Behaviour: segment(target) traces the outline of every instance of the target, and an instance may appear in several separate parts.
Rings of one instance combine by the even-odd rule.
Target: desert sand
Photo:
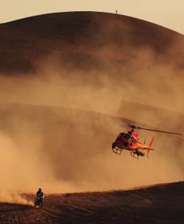
[[[38,223],[42,224],[51,223],[55,224],[60,223],[95,223],[99,224],[110,223],[116,224],[123,223],[127,224],[132,223],[164,223],[162,224],[172,223],[179,224],[184,222],[184,207],[183,203],[184,187],[184,182],[176,182],[178,183],[163,184],[141,188],[123,191],[119,190],[103,192],[91,192],[60,194],[54,194],[46,196],[44,200],[44,205],[42,209],[34,208],[30,205],[25,205],[17,203],[0,203],[0,215],[1,223],[11,224],[18,223]],[[34,201],[34,195],[22,195],[22,197],[30,201]]]

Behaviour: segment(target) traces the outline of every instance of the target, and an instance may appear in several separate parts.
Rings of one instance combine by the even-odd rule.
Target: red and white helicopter
[[[131,130],[127,132],[122,132],[120,133],[112,144],[112,148],[113,152],[119,155],[121,155],[122,151],[125,150],[130,151],[131,156],[138,159],[139,156],[145,156],[145,152],[143,151],[147,151],[147,156],[149,159],[149,152],[154,149],[152,148],[152,144],[154,140],[154,137],[153,137],[148,146],[145,142],[143,143],[139,141],[139,137],[138,133],[134,132],[135,129],[140,129],[149,131],[158,132],[169,134],[181,135],[183,134],[172,132],[170,132],[152,129],[144,128],[129,124],[123,123],[130,128],[131,128]]]

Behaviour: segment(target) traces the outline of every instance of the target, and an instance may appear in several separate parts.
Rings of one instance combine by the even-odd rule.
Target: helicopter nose
[[[112,144],[112,148],[113,150],[116,146],[116,143],[114,141]]]

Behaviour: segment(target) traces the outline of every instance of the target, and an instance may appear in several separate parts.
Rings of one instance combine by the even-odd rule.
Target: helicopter
[[[147,156],[149,159],[149,155],[150,151],[154,150],[154,148],[152,148],[153,140],[154,142],[154,136],[151,140],[149,144],[149,145],[144,142],[145,143],[140,142],[139,139],[140,138],[138,134],[133,130],[138,129],[140,129],[148,131],[159,132],[168,134],[181,135],[183,134],[179,133],[171,132],[159,130],[146,128],[137,126],[130,124],[125,123],[123,124],[127,126],[132,129],[131,130],[127,132],[123,132],[119,133],[119,134],[115,140],[112,144],[112,151],[117,154],[120,155],[121,155],[122,151],[125,150],[130,151],[130,155],[133,157],[138,159],[140,155],[141,156],[143,157],[145,156],[145,152],[143,151],[147,151]]]

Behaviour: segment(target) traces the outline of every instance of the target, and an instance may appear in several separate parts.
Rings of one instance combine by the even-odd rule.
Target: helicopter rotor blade
[[[124,125],[129,127],[133,129],[139,129],[141,128],[134,125],[128,124],[124,122],[123,123]]]
[[[170,134],[178,135],[182,136],[182,134],[180,133],[172,132],[160,130],[155,129],[151,129],[139,127],[137,128],[140,129],[150,131],[163,133]]]
[[[140,129],[148,131],[158,132],[163,133],[169,134],[178,135],[182,136],[184,134],[173,132],[165,131],[156,129],[152,129],[146,128],[141,127],[129,124],[123,122],[124,124],[125,125],[131,128],[132,128],[132,130],[136,129]]]

